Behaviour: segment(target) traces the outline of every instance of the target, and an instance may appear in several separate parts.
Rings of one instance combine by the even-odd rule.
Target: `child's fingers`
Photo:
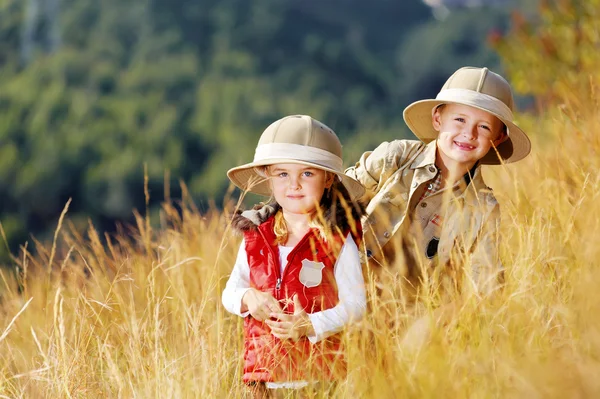
[[[301,304],[297,293],[293,297],[294,309],[294,313],[296,314],[301,313],[305,310],[304,309]]]
[[[287,334],[281,334],[272,332],[272,335],[279,339],[284,340],[291,339],[291,337]]]
[[[273,312],[282,312],[282,309],[280,303],[274,297],[270,296],[269,296],[267,302],[266,300],[265,305],[268,309],[268,311]]]
[[[268,319],[264,322],[270,327],[272,331],[275,331],[279,333],[284,333],[288,332],[293,328],[293,324],[288,322],[275,321],[270,319]]]
[[[256,309],[256,312],[259,317],[260,317],[260,321],[263,321],[269,319],[271,313],[269,308],[265,305],[263,305]]]
[[[270,317],[276,319],[281,322],[293,322],[294,320],[294,316],[292,315],[281,312],[272,312],[271,314],[270,312]]]
[[[292,322],[285,322],[270,320],[270,319],[266,321],[271,330],[271,334],[277,338],[284,340],[291,339],[289,340],[297,341],[301,336],[298,330],[296,325]]]
[[[263,321],[268,318],[270,313],[273,312],[282,311],[279,303],[274,297],[269,294],[265,293],[258,293],[257,298],[255,309],[251,313],[254,318],[260,321]]]
[[[252,317],[259,321],[263,321],[268,318],[268,313],[259,308],[254,312],[252,313]]]
[[[270,319],[266,319],[265,322],[271,329],[272,331],[277,330],[277,331],[281,329],[281,323],[278,322]]]

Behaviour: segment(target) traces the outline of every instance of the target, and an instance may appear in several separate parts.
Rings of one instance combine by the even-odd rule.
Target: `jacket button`
[[[427,203],[425,202],[423,202],[419,205],[423,208],[426,208],[427,207]]]
[[[436,172],[436,168],[434,166],[430,166],[429,169],[429,171],[433,173]]]
[[[372,251],[368,249],[366,251],[366,256],[370,258],[371,256],[372,258]]]
[[[383,234],[385,238],[389,238],[390,237],[390,233],[387,231],[383,233]]]
[[[415,188],[417,187],[418,183],[417,182],[413,182],[412,187]]]

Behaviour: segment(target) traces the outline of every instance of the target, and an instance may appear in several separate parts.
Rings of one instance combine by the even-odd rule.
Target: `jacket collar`
[[[410,166],[411,169],[420,169],[435,165],[437,148],[437,140],[434,140],[424,146],[425,147],[419,155],[418,155]],[[488,189],[483,180],[481,169],[481,164],[478,164],[471,173],[472,173],[469,184],[463,179],[461,179],[461,184],[464,182],[467,187],[471,187],[476,190]],[[432,178],[435,174],[429,177],[430,173],[426,176],[423,176],[422,179]],[[462,186],[463,189],[459,191],[464,194],[465,190],[465,186]]]
[[[412,169],[416,169],[435,164],[436,156],[437,144],[437,140],[433,140],[425,146],[424,150],[417,156],[413,162],[410,167]]]
[[[483,180],[483,178],[481,170],[481,164],[477,165],[470,179],[470,184],[468,185],[473,185],[475,189],[487,188]]]

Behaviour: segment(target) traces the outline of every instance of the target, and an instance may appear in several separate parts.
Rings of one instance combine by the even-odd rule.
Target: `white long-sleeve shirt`
[[[313,343],[319,342],[325,338],[342,330],[345,325],[352,321],[360,320],[366,311],[366,297],[364,281],[359,256],[359,251],[356,244],[349,234],[334,265],[334,275],[338,290],[338,304],[332,308],[308,315],[316,335],[308,336],[309,341]],[[233,270],[222,294],[222,303],[228,312],[247,318],[249,312],[241,313],[241,307],[242,298],[250,286],[249,276],[250,272],[244,241],[242,241]],[[287,264],[287,257],[294,247],[279,246],[281,276]]]

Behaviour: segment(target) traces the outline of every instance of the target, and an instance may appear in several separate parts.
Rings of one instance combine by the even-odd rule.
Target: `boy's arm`
[[[363,154],[358,162],[353,166],[346,169],[345,174],[359,181],[366,189],[366,197],[369,199],[378,192],[381,187],[385,182],[394,172],[398,167],[398,163],[404,156],[406,144],[404,140],[398,140],[391,142],[384,142],[372,151],[368,151]]]

